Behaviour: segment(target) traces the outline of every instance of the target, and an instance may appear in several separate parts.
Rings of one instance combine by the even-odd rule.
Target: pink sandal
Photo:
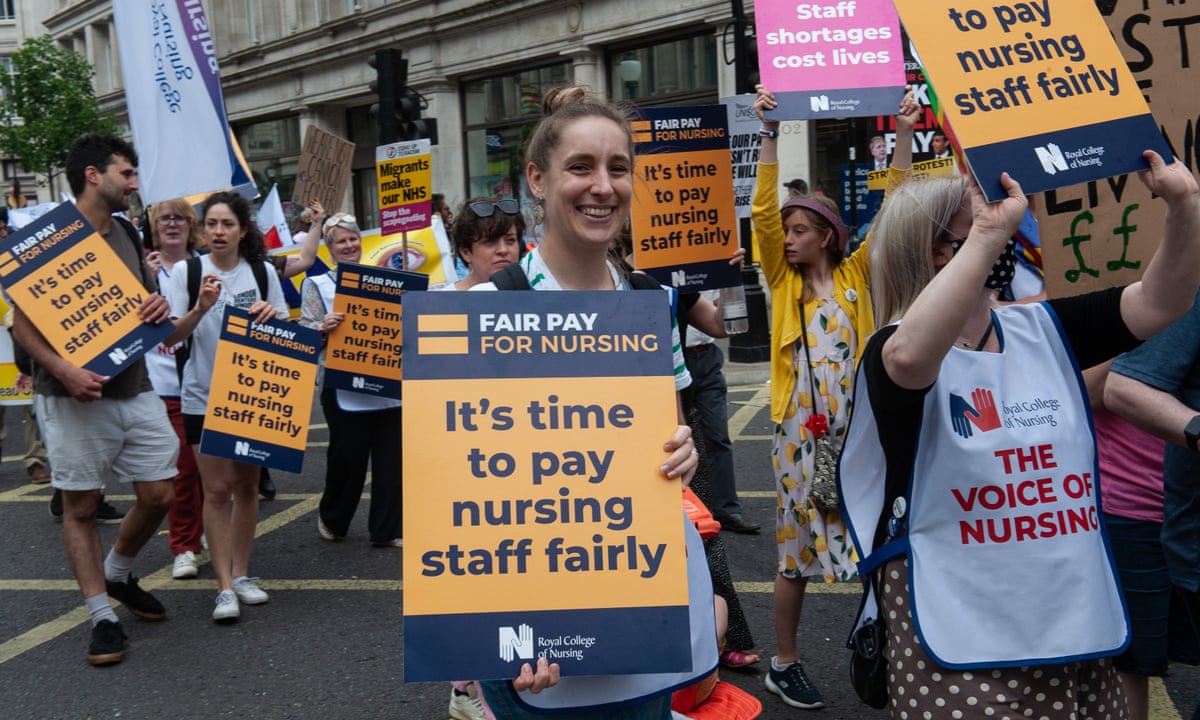
[[[751,652],[746,652],[735,650],[725,650],[720,655],[720,664],[726,667],[735,669],[747,667],[760,661],[760,657],[758,654]]]

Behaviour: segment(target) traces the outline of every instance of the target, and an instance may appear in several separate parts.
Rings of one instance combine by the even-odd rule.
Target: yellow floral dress
[[[852,388],[857,340],[846,315],[831,297],[808,303],[804,309],[807,325],[805,337],[812,363],[811,371],[803,348],[797,343],[793,348],[793,370],[795,374],[795,390],[783,420],[775,426],[772,455],[777,495],[776,533],[779,573],[790,578],[820,576],[827,582],[851,580],[856,576],[857,555],[839,511],[822,512],[809,502],[810,479],[814,464],[814,438],[805,424],[813,412],[823,412],[828,416],[830,439],[835,449],[840,451],[844,440],[852,402]],[[814,411],[809,372],[812,372],[820,398]]]

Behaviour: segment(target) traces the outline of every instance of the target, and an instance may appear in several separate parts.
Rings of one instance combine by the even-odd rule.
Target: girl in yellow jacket
[[[765,679],[767,688],[791,706],[810,709],[824,706],[823,698],[798,661],[796,637],[808,578],[816,576],[827,582],[853,579],[857,557],[838,510],[819,510],[809,498],[816,438],[827,433],[835,449],[840,450],[849,417],[852,379],[861,347],[874,329],[869,277],[868,241],[848,258],[844,256],[849,231],[838,216],[837,205],[824,196],[796,197],[778,206],[778,122],[765,120],[763,112],[776,106],[773,94],[759,85],[754,109],[764,123],[752,217],[761,253],[760,263],[771,293],[772,321],[771,382],[771,413],[775,425],[772,454],[778,500],[776,519],[778,569],[774,589],[774,614],[778,652]],[[913,130],[920,108],[910,92],[904,96],[897,118],[897,141],[888,180],[889,188],[903,180],[910,165]]]

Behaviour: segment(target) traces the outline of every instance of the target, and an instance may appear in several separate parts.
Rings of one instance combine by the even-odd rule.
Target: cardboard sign
[[[405,681],[516,677],[521,665],[542,656],[560,664],[564,676],[679,671],[691,665],[680,485],[661,476],[662,444],[677,425],[671,355],[669,305],[661,292],[513,292],[414,293],[405,298],[404,475],[419,482],[405,482],[404,639]]]
[[[895,4],[972,171],[989,201],[1005,196],[998,178],[1007,170],[1028,194],[1146,168],[1140,152],[1150,147],[1167,156],[1169,149],[1093,0],[1046,0],[997,4],[988,0],[896,0]]]
[[[1046,192],[1036,203],[1035,212],[1041,231],[1046,294],[1051,297],[1069,296],[1100,288],[1128,284],[1139,279],[1162,237],[1165,202],[1153,196],[1132,173]],[[1195,93],[1181,89],[1194,87],[1200,76],[1200,65],[1190,59],[1186,27],[1195,21],[1196,9],[1184,3],[1099,2],[1107,25],[1161,129],[1174,152],[1194,173],[1197,169],[1195,133],[1200,104]]]
[[[328,336],[324,382],[326,387],[400,400],[402,371],[401,360],[401,296],[409,290],[425,290],[429,283],[426,275],[342,262],[337,269],[337,286],[333,310],[345,315],[344,320]]]
[[[721,105],[651,108],[641,110],[641,119],[631,121],[637,158],[631,215],[636,268],[683,292],[741,285],[741,271],[728,263],[739,246],[738,224],[733,201],[732,167],[726,108]]]
[[[200,449],[202,453],[291,472],[300,472],[307,443],[307,433],[317,372],[317,359],[322,333],[291,323],[275,320],[264,323],[253,322],[246,311],[227,305],[217,349]]]
[[[350,178],[355,147],[354,143],[322,130],[310,124],[306,131],[299,162],[297,175],[291,202],[299,206],[307,206],[310,199],[316,198],[331,216],[341,206]]]
[[[378,182],[378,205],[380,209],[381,235],[386,236],[430,227],[432,211],[430,140],[425,139],[416,141],[395,143],[376,147],[376,166]]]
[[[170,321],[155,325],[143,325],[136,312],[149,293],[102,236],[95,232],[72,203],[65,203],[0,241],[0,281],[10,297],[60,355],[70,363],[103,376],[115,376],[174,331]]]
[[[760,72],[763,84],[775,94],[778,106],[766,115],[773,120],[818,119],[893,113],[903,93],[904,71],[899,20],[891,0],[859,0],[823,3],[764,2],[754,5]]]

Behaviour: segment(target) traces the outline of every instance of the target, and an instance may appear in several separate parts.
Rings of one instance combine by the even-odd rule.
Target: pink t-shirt
[[[1102,507],[1105,514],[1141,521],[1163,523],[1163,458],[1165,442],[1139,429],[1123,418],[1105,409],[1100,409],[1094,412],[1094,420],[1101,476]]]

